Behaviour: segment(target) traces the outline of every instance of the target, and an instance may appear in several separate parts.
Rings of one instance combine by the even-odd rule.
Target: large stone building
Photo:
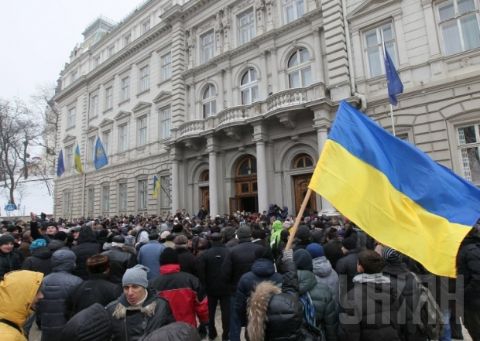
[[[64,152],[66,171],[55,183],[55,216],[71,217],[145,213],[159,214],[184,208],[194,214],[203,204],[215,215],[237,210],[262,211],[275,202],[295,213],[299,207],[340,100],[346,99],[357,105],[386,129],[392,130],[383,59],[383,45],[390,52],[405,87],[395,111],[395,133],[425,151],[435,160],[475,183],[480,183],[479,145],[480,141],[480,17],[478,0],[194,0],[149,0],[116,26],[101,17],[84,30],[84,41],[72,52],[71,59],[62,72],[60,86],[54,99],[62,112],[56,142]],[[110,164],[96,171],[92,163],[96,137],[101,138],[107,149]],[[328,212],[333,208],[318,196],[313,196],[307,209]],[[73,170],[73,155],[77,144],[80,148],[85,173],[79,174]],[[152,196],[154,174],[162,180],[159,198]]]

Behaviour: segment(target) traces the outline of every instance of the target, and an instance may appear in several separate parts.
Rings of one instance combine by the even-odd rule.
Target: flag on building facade
[[[83,172],[83,166],[82,164],[80,152],[79,145],[77,144],[74,155],[74,166],[76,171],[82,174]]]
[[[403,84],[398,74],[394,64],[387,50],[386,46],[384,46],[384,50],[385,54],[384,58],[385,68],[387,80],[387,84],[389,100],[392,105],[397,105],[397,100],[396,95],[403,93]]]
[[[63,150],[60,150],[58,157],[57,164],[57,176],[60,177],[65,171],[63,155]]]
[[[158,198],[158,197],[160,193],[161,185],[160,180],[155,174],[153,177],[153,190],[152,194],[153,198]]]
[[[333,125],[314,171],[309,187],[332,203],[341,213],[378,241],[399,251],[418,261],[431,272],[438,275],[452,277],[456,277],[456,256],[461,242],[480,217],[480,190],[445,167],[441,166],[424,153],[412,145],[395,137],[345,102],[341,102]]]
[[[104,147],[99,137],[97,137],[97,140],[95,145],[94,156],[94,163],[95,167],[97,170],[103,167],[108,164],[108,158],[105,151]]]

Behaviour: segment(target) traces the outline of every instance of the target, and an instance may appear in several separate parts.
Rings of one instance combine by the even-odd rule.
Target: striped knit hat
[[[397,251],[389,247],[384,247],[382,252],[382,256],[385,261],[389,263],[400,263],[401,261],[401,254]]]

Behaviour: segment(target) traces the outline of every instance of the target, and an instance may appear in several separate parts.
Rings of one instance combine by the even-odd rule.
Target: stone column
[[[218,214],[218,197],[217,174],[217,156],[215,140],[212,134],[207,139],[207,150],[209,153],[209,189],[210,211],[210,216],[214,217]]]
[[[270,62],[271,66],[272,82],[272,88],[271,90],[273,94],[277,93],[280,89],[279,88],[279,71],[277,57],[277,52],[276,48],[272,48],[270,51]]]
[[[223,107],[226,108],[230,107],[234,105],[232,89],[233,89],[232,78],[232,73],[230,65],[229,64],[225,71],[225,82],[226,94],[226,98],[224,98],[224,102]]]
[[[179,194],[180,194],[179,173],[179,164],[177,152],[175,147],[173,147],[170,152],[171,164],[171,178],[172,182],[171,193],[172,208],[172,212],[174,215],[180,207]]]
[[[257,174],[257,182],[258,204],[258,212],[268,211],[269,201],[268,192],[267,175],[267,171],[265,145],[265,138],[263,128],[261,124],[254,125],[254,133],[253,140],[256,144],[256,152]]]

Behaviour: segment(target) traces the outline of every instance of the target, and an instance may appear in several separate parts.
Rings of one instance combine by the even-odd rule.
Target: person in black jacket
[[[206,290],[208,301],[209,319],[208,332],[210,339],[214,339],[217,335],[217,331],[215,325],[215,319],[216,305],[220,302],[221,315],[222,321],[222,340],[228,340],[229,336],[230,303],[231,289],[229,281],[231,274],[232,268],[230,250],[222,242],[222,237],[220,233],[216,232],[210,236],[212,247],[204,251],[199,257],[197,261],[197,267],[200,281]]]
[[[21,255],[14,247],[14,241],[15,241],[14,237],[9,234],[5,234],[0,236],[0,279],[2,279],[5,274],[11,271],[20,269],[22,262]]]
[[[47,243],[45,239],[41,238],[33,241],[30,246],[31,256],[29,257],[23,262],[22,269],[34,271],[41,272],[45,275],[47,275],[51,272],[52,268],[51,264],[51,260],[52,251],[47,247]]]
[[[463,276],[464,282],[464,323],[466,328],[474,341],[480,341],[480,232],[477,226],[469,233],[462,243],[457,258],[457,270],[459,276]]]
[[[344,256],[337,261],[335,269],[339,277],[339,297],[341,298],[349,291],[353,288],[353,278],[357,273],[357,269],[358,255],[360,251],[357,247],[357,236],[355,232],[342,241],[342,249]]]
[[[71,249],[75,254],[77,259],[76,262],[76,267],[73,273],[83,279],[87,279],[88,275],[86,267],[86,261],[89,257],[94,255],[100,252],[100,246],[97,242],[95,234],[92,229],[88,226],[82,226],[79,235],[78,240],[78,244]]]
[[[108,256],[110,269],[109,274],[109,280],[113,283],[120,284],[125,271],[129,268],[133,267],[137,263],[135,255],[129,252],[124,250],[124,246],[125,238],[121,235],[113,236],[111,248],[107,251],[102,252],[102,255]]]
[[[75,314],[95,303],[99,303],[104,306],[113,301],[121,295],[122,291],[121,286],[113,283],[107,280],[110,266],[108,256],[102,255],[95,255],[88,258],[86,264],[89,275],[89,279],[80,284],[73,293],[69,299],[67,304],[70,306],[70,311]]]
[[[198,277],[196,265],[196,259],[195,257],[188,247],[188,239],[184,234],[179,234],[174,238],[175,250],[178,256],[178,259],[180,266],[181,271],[186,272]]]
[[[110,340],[112,333],[111,321],[107,312],[103,305],[96,303],[75,314],[65,325],[61,334],[60,341],[81,341],[104,340]]]

